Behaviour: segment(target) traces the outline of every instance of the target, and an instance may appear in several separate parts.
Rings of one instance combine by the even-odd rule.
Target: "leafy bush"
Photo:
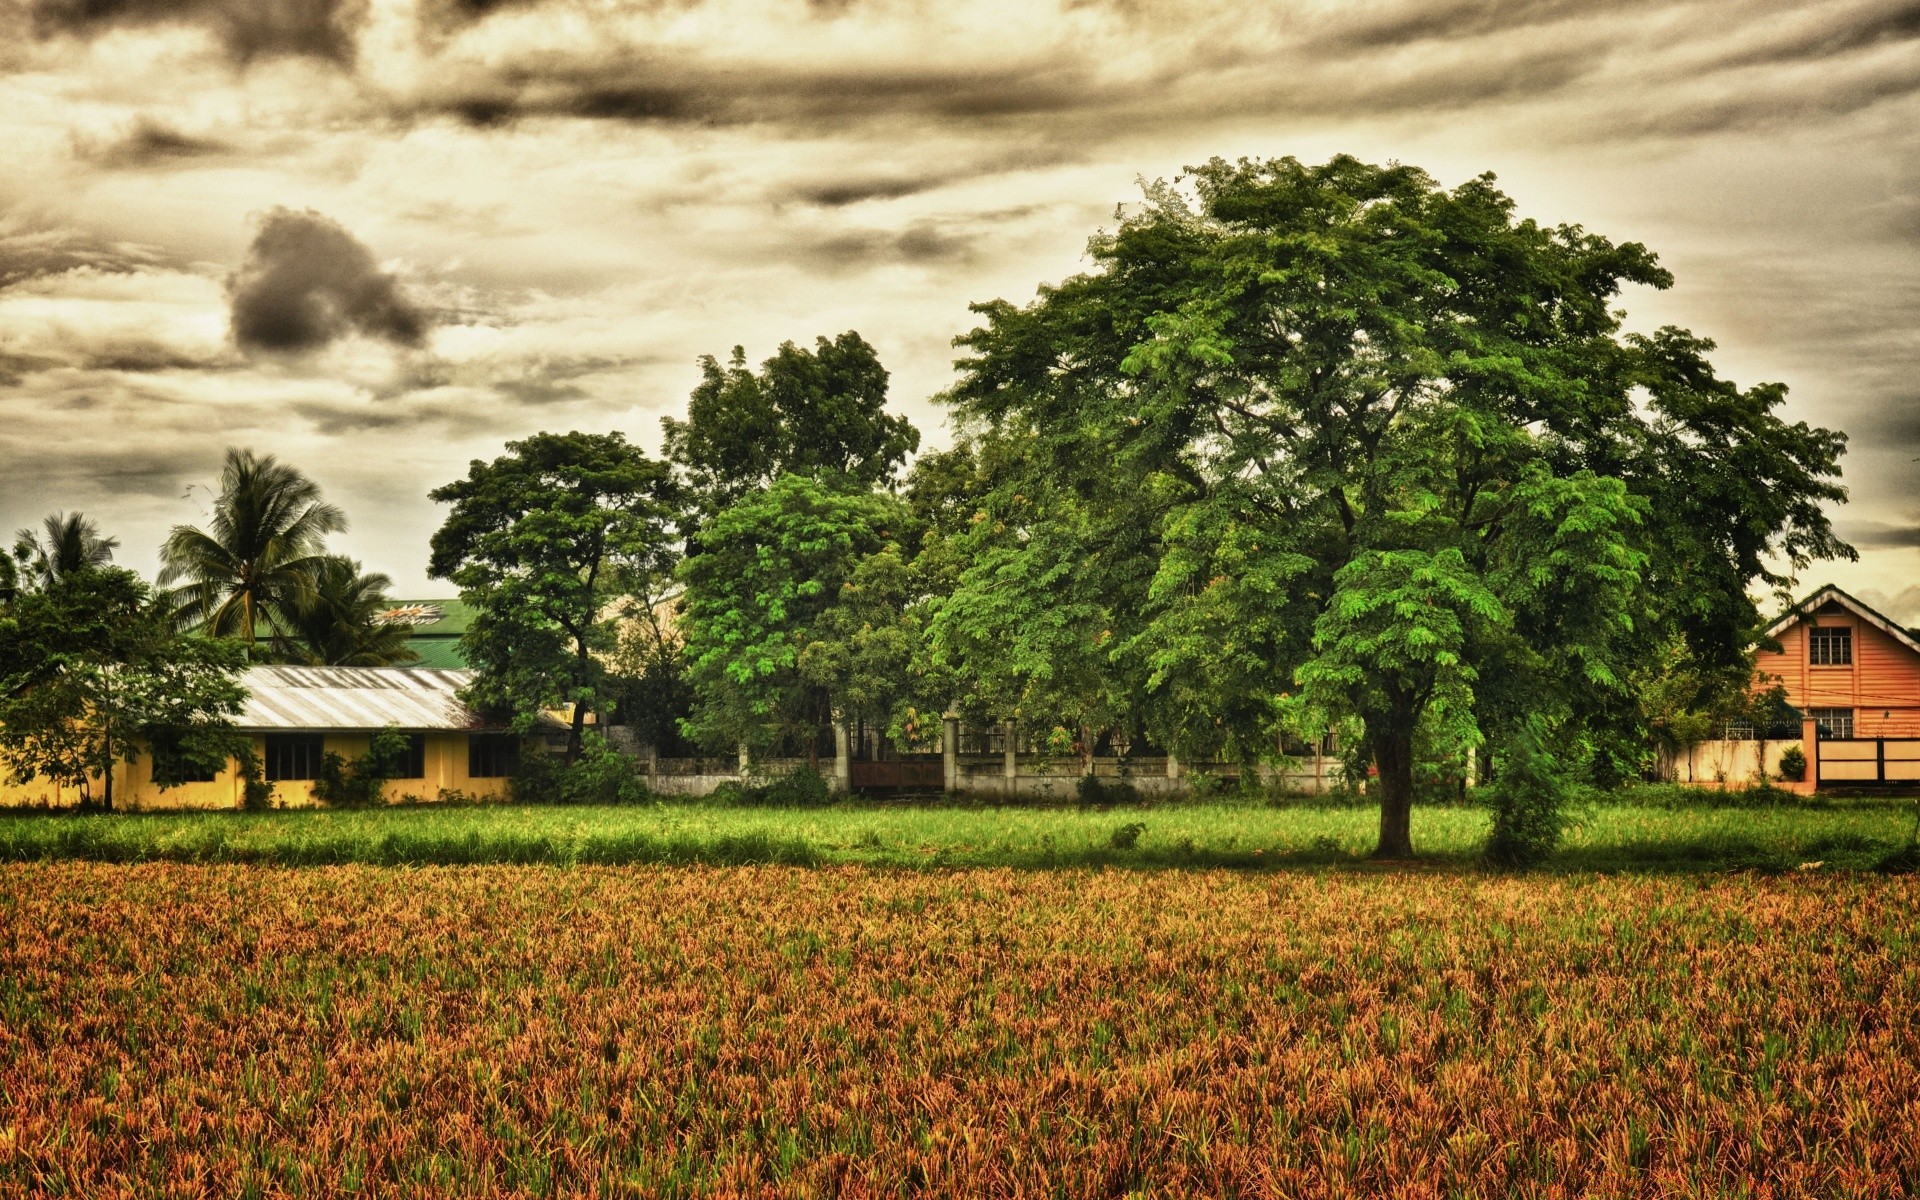
[[[1570,799],[1570,790],[1554,755],[1544,748],[1543,726],[1536,722],[1519,731],[1501,756],[1496,781],[1485,790],[1494,815],[1485,851],[1488,862],[1500,867],[1519,868],[1534,866],[1547,858],[1558,846],[1564,823],[1564,811]]]
[[[817,808],[830,806],[835,800],[830,783],[809,763],[786,775],[750,787],[732,783],[724,784],[713,793],[712,800],[744,807]]]
[[[1109,844],[1113,849],[1125,851],[1134,849],[1147,827],[1144,822],[1134,821],[1123,824],[1115,829],[1110,836]]]
[[[378,803],[384,799],[384,785],[402,773],[411,748],[409,736],[390,726],[373,735],[367,752],[349,761],[337,753],[329,752],[324,755],[316,776],[313,790],[316,798],[332,806],[355,807]]]
[[[613,748],[602,735],[589,730],[583,737],[580,757],[570,766],[554,753],[526,754],[509,782],[509,796],[517,803],[567,805],[613,805],[647,803],[653,798],[633,759]]]
[[[1804,780],[1808,765],[1806,756],[1801,746],[1791,746],[1781,753],[1778,763],[1778,770],[1781,779],[1798,782]]]
[[[1138,804],[1142,798],[1138,789],[1130,783],[1123,781],[1116,782],[1104,781],[1094,775],[1082,775],[1076,783],[1076,800],[1082,807],[1106,807]]]

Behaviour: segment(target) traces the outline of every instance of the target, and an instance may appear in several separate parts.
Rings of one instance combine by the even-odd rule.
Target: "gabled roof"
[[[393,726],[405,731],[485,729],[486,724],[455,695],[473,679],[472,671],[437,669],[262,666],[246,669],[240,680],[250,693],[234,725],[245,730],[369,731]]]
[[[1787,610],[1766,629],[1765,637],[1774,638],[1798,621],[1812,616],[1828,603],[1837,603],[1914,652],[1920,655],[1920,640],[1907,630],[1840,588],[1830,584],[1822,587]]]

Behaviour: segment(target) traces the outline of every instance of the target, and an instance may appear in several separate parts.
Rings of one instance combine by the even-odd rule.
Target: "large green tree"
[[[251,650],[261,647],[276,631],[289,627],[291,610],[312,594],[314,578],[330,561],[325,548],[326,535],[346,529],[345,514],[323,499],[319,486],[290,465],[245,449],[229,449],[208,527],[175,525],[161,549],[161,585],[173,585],[178,620],[213,636],[238,638]]]
[[[695,698],[688,734],[712,747],[742,745],[754,751],[769,750],[789,736],[809,736],[830,720],[859,716],[892,725],[908,701],[916,631],[908,611],[913,592],[899,542],[908,515],[898,499],[804,475],[782,475],[765,491],[754,492],[718,514],[697,533],[679,572],[687,587],[681,602],[687,673]]]
[[[981,504],[970,566],[938,628],[944,646],[970,669],[1016,669],[1035,687],[1065,662],[1098,674],[1104,695],[1134,706],[1168,744],[1238,728],[1241,741],[1265,741],[1290,705],[1357,720],[1379,777],[1381,855],[1408,855],[1415,749],[1423,730],[1493,743],[1494,761],[1531,776],[1586,768],[1597,739],[1633,714],[1627,670],[1673,635],[1704,663],[1732,659],[1759,622],[1749,592],[1820,556],[1844,554],[1820,507],[1835,498],[1843,435],[1780,419],[1778,384],[1742,390],[1714,374],[1709,343],[1678,330],[1626,335],[1618,306],[1626,284],[1665,288],[1672,280],[1644,247],[1519,218],[1488,175],[1447,190],[1415,168],[1338,158],[1314,167],[1292,160],[1208,164],[1190,172],[1190,189],[1153,185],[1140,208],[1090,245],[1095,269],[1042,292],[1032,305],[982,304],[951,400],[964,429],[1018,443],[1026,468]],[[1505,790],[1494,840],[1520,858],[1552,840],[1555,823],[1520,811],[1528,789]],[[1060,612],[1037,603],[1049,588],[1075,607],[1054,666],[1027,627]]]
[[[571,708],[567,762],[578,759],[587,714],[608,712],[616,689],[610,681],[607,660],[618,644],[617,618],[624,601],[654,605],[670,577],[677,549],[669,531],[677,510],[671,470],[619,434],[543,433],[506,445],[507,453],[489,463],[473,459],[467,477],[433,490],[432,499],[452,506],[445,522],[431,540],[430,574],[453,581],[476,614],[461,647],[478,672],[469,697],[480,708],[509,714],[517,730],[532,731],[545,709]]]
[[[743,348],[737,346],[726,366],[711,356],[701,358],[702,378],[690,397],[687,420],[664,419],[666,455],[684,470],[702,515],[711,516],[753,490],[765,488],[781,473],[838,476],[863,489],[887,482],[919,443],[919,433],[903,415],[886,413],[888,375],[872,346],[852,330],[831,339],[820,337],[811,351],[787,341],[755,372],[747,366]]]
[[[163,787],[183,773],[224,770],[229,758],[250,756],[250,742],[231,725],[247,694],[235,675],[247,657],[238,642],[177,632],[170,605],[130,571],[98,566],[65,573],[47,586],[0,604],[0,760],[21,783],[43,778],[79,791],[85,804],[113,808],[113,767],[135,761],[143,747],[155,753],[156,777]]]

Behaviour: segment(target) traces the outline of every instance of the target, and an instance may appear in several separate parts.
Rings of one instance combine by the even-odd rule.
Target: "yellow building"
[[[522,739],[486,724],[456,696],[473,676],[468,670],[409,668],[315,668],[274,666],[248,668],[241,677],[250,694],[234,725],[251,736],[272,788],[272,805],[289,807],[314,806],[313,783],[326,752],[350,759],[366,751],[374,734],[389,726],[411,736],[412,751],[402,776],[385,784],[388,801],[441,799],[453,795],[492,799],[506,794],[508,778],[518,763]],[[245,785],[234,762],[216,775],[162,789],[153,779],[153,759],[143,752],[137,761],[116,767],[113,790],[115,808],[128,810],[241,808]],[[70,807],[80,800],[79,790],[46,782],[14,783],[0,766],[0,806]],[[101,795],[101,781],[94,781],[93,796]]]

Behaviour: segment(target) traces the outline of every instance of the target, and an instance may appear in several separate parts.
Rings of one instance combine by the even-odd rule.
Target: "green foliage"
[[[572,709],[567,760],[580,755],[586,714],[608,712],[619,688],[609,678],[607,657],[617,644],[617,598],[654,608],[670,574],[674,548],[668,532],[677,495],[669,471],[619,434],[543,433],[507,445],[507,453],[488,464],[474,459],[465,478],[432,491],[432,498],[453,507],[433,538],[430,574],[455,582],[476,614],[461,646],[477,673],[467,699],[482,711],[505,716],[517,732],[532,732],[547,709]]]
[[[208,529],[175,525],[161,549],[161,585],[180,583],[170,594],[179,622],[215,637],[237,638],[252,650],[263,637],[286,625],[294,606],[311,592],[314,576],[326,563],[324,536],[347,528],[345,514],[322,499],[319,487],[293,467],[245,449],[229,449]]]
[[[725,784],[711,797],[714,803],[742,807],[791,808],[795,809],[822,808],[835,804],[839,799],[833,793],[829,781],[810,765],[804,764],[787,774],[750,786]]]
[[[1128,782],[1103,780],[1096,775],[1088,774],[1079,777],[1076,782],[1075,793],[1077,803],[1082,806],[1100,808],[1141,804],[1141,794],[1135,786]]]
[[[1802,748],[1797,745],[1787,747],[1781,754],[1778,761],[1778,774],[1784,780],[1798,782],[1804,780],[1808,766],[1808,760]]]
[[[1135,821],[1126,823],[1114,829],[1109,839],[1109,845],[1116,850],[1127,851],[1135,849],[1141,836],[1147,831],[1146,823]]]
[[[109,565],[119,540],[101,537],[96,523],[82,514],[53,513],[44,519],[41,532],[25,529],[18,530],[10,561],[0,572],[0,590],[10,592],[19,588],[42,591],[53,589],[69,575]]]
[[[1554,853],[1562,835],[1569,790],[1562,767],[1547,744],[1547,722],[1536,718],[1509,742],[1500,761],[1500,774],[1484,792],[1494,815],[1486,846],[1486,857],[1491,864],[1509,869],[1536,866]]]
[[[885,412],[888,375],[871,346],[850,330],[831,340],[820,336],[811,352],[786,341],[756,374],[747,368],[743,348],[737,346],[725,368],[712,355],[701,358],[702,380],[690,397],[687,420],[664,419],[666,455],[686,472],[701,515],[710,517],[783,474],[817,475],[840,479],[857,491],[890,481],[902,460],[919,445],[919,434],[905,417]]]
[[[910,593],[896,544],[906,513],[891,496],[850,490],[813,476],[786,475],[717,515],[696,535],[679,572],[687,587],[681,605],[687,675],[696,699],[684,729],[691,738],[720,749],[743,744],[757,751],[773,748],[786,736],[812,734],[839,707],[844,715],[857,708],[882,719],[899,716],[911,692],[907,675],[915,635],[911,616],[903,610]]]
[[[1543,737],[1566,757],[1552,772],[1619,780],[1637,771],[1647,735],[1632,672],[1671,646],[1703,673],[1728,672],[1759,622],[1748,585],[1779,581],[1770,564],[1845,553],[1820,506],[1835,499],[1842,435],[1780,420],[1777,384],[1742,391],[1713,374],[1706,342],[1678,330],[1626,335],[1617,304],[1625,284],[1666,287],[1672,280],[1644,247],[1520,219],[1488,175],[1447,190],[1417,169],[1337,158],[1315,167],[1290,159],[1209,163],[1189,171],[1190,190],[1153,184],[1142,206],[1089,246],[1095,269],[1044,290],[1032,305],[983,304],[951,400],[967,446],[992,463],[962,542],[971,556],[931,628],[947,668],[980,684],[982,709],[1069,724],[1138,726],[1190,758],[1202,747],[1263,754],[1303,705],[1325,723],[1349,714],[1363,733],[1347,743],[1378,765],[1382,854],[1408,854],[1416,734],[1446,735],[1530,773],[1528,744]],[[1555,820],[1514,811],[1499,851],[1523,847]]]
[[[391,606],[389,577],[379,573],[362,573],[360,562],[329,556],[317,561],[311,569],[308,589],[295,594],[278,615],[271,650],[276,661],[302,665],[368,667],[403,665],[417,660],[418,655],[407,646],[411,626],[381,623],[377,614]]]
[[[566,806],[643,804],[654,801],[634,759],[614,749],[598,732],[588,731],[583,741],[582,754],[571,764],[551,753],[528,753],[509,782],[511,800],[517,803]]]
[[[0,607],[0,760],[20,782],[43,778],[80,791],[83,804],[112,804],[112,770],[117,763],[136,761],[142,746],[152,746],[160,760],[177,768],[175,778],[191,770],[220,769],[251,745],[230,724],[246,697],[235,676],[245,659],[245,648],[229,640],[176,633],[170,607],[129,571],[97,566],[62,573],[43,588],[20,593]],[[163,770],[161,787],[172,786]]]
[[[368,750],[349,761],[333,751],[324,754],[313,787],[314,796],[326,804],[343,807],[355,807],[384,803],[385,787],[390,780],[400,777],[406,766],[411,744],[410,736],[389,725],[371,736]]]

